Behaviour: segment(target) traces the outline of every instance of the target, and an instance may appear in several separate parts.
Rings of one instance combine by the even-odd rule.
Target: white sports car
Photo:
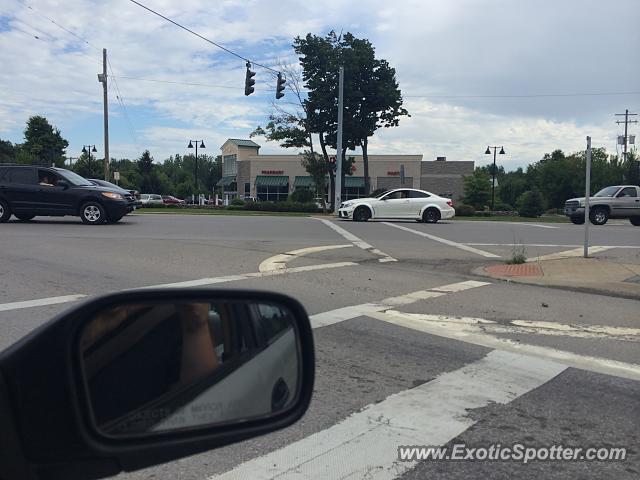
[[[339,217],[345,219],[351,219],[355,221],[366,221],[370,219],[414,219],[419,222],[434,223],[441,219],[449,219],[455,216],[452,199],[444,198],[426,191],[413,189],[394,189],[383,192],[375,197],[350,200],[342,203],[339,210]]]

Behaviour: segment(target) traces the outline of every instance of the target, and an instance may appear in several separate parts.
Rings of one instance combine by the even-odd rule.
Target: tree
[[[153,158],[148,150],[145,150],[141,156],[136,162],[136,166],[140,176],[140,191],[146,193],[158,193],[159,183],[154,171]]]
[[[464,203],[472,206],[477,210],[482,210],[488,203],[491,197],[491,180],[488,174],[482,169],[476,169],[472,174],[464,177]]]
[[[518,201],[518,212],[521,217],[539,217],[545,210],[542,195],[538,189],[533,189],[522,194]]]
[[[370,187],[368,152],[369,137],[373,136],[377,129],[398,126],[401,116],[409,116],[408,112],[403,106],[402,95],[395,77],[395,71],[385,59],[375,59],[375,49],[368,40],[355,38],[351,33],[346,33],[340,45],[338,52],[340,62],[345,68],[345,89],[344,93],[345,103],[345,123],[344,128],[351,143],[361,147],[363,159],[363,172],[365,183],[365,194],[369,195]]]
[[[45,117],[39,116],[33,116],[29,118],[24,134],[25,142],[20,148],[27,154],[23,158],[31,160],[28,163],[37,163],[54,164],[60,167],[64,167],[64,156],[68,145],[68,141],[62,137],[60,131],[49,123]]]
[[[16,151],[16,147],[9,141],[0,140],[0,163],[7,163],[15,161]]]
[[[89,178],[102,178],[104,173],[103,168],[103,159],[96,159],[93,155],[89,159],[89,154],[83,152],[73,165],[73,170],[82,177]]]

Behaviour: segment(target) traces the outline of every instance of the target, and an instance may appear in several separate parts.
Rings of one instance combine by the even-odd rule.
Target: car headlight
[[[341,208],[347,208],[353,205],[353,202],[346,202],[341,204]]]
[[[123,196],[120,194],[112,192],[101,192],[103,196],[115,200],[123,200]]]

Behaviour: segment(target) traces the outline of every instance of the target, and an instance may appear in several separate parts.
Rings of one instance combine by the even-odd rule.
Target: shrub
[[[526,250],[524,244],[520,243],[521,244],[514,244],[511,257],[504,263],[509,264],[521,264],[526,263],[527,258],[526,255]]]
[[[315,203],[285,202],[274,202],[267,201],[263,202],[248,203],[244,205],[244,210],[255,211],[280,212],[292,212],[313,213],[317,213],[321,211],[316,205]]]
[[[492,216],[492,212],[488,211],[476,211],[474,215],[474,216],[483,217],[488,217]]]
[[[456,216],[472,216],[475,214],[475,210],[472,206],[463,204],[462,204],[455,206],[455,212]]]
[[[518,198],[518,212],[521,217],[539,217],[545,211],[542,197],[540,193],[537,189],[525,192]]]
[[[307,188],[297,188],[290,196],[290,201],[298,203],[308,203],[313,202],[315,197],[314,192]]]
[[[509,212],[514,211],[514,207],[505,202],[500,201],[495,203],[494,211],[498,211]]]
[[[239,198],[235,197],[237,198],[233,198],[230,203],[231,206],[243,206],[245,205],[245,201],[243,199]]]
[[[232,202],[233,203],[225,208],[227,210],[235,211],[244,210],[244,205],[241,205],[235,204]]]

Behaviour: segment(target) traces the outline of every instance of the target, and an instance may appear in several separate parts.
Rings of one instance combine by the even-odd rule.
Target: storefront
[[[234,197],[248,198],[252,197],[264,201],[286,201],[291,193],[300,188],[311,189],[318,198],[315,186],[315,182],[302,165],[300,155],[259,155],[260,146],[251,140],[237,139],[228,139],[221,148],[223,161],[223,176],[216,186],[230,199]],[[456,198],[463,194],[463,176],[473,172],[474,161],[422,161],[422,155],[369,155],[370,190],[404,187],[422,189]],[[351,175],[345,176],[343,199],[353,199],[365,196],[365,185],[361,155],[349,155],[354,157],[354,168]],[[327,177],[325,192],[328,200],[329,181]]]

